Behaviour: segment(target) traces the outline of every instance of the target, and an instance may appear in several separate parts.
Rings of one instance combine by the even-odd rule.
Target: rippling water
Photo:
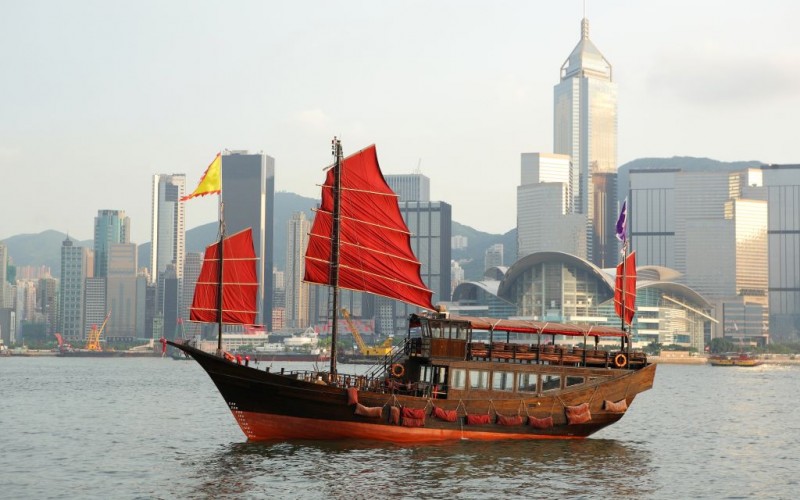
[[[154,359],[24,358],[0,358],[0,498],[473,498],[477,499],[578,497],[583,498],[739,498],[744,497],[797,498],[800,482],[800,420],[795,413],[800,399],[800,366],[763,366],[755,368],[715,368],[707,366],[659,365],[654,389],[639,396],[621,421],[586,440],[507,443],[460,442],[442,445],[403,446],[357,442],[248,443],[210,380],[194,362]],[[294,369],[310,367],[302,364],[286,365]]]

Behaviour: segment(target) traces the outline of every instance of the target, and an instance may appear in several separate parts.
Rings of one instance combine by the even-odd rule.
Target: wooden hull
[[[233,363],[190,347],[175,345],[191,355],[207,372],[225,400],[247,438],[253,441],[307,439],[317,440],[360,439],[400,443],[435,442],[461,440],[580,439],[618,421],[625,413],[606,410],[607,402],[623,402],[629,406],[637,394],[651,388],[655,374],[655,364],[636,370],[595,370],[583,368],[559,368],[572,374],[603,375],[594,382],[544,395],[532,394],[528,397],[495,396],[470,399],[434,399],[394,393],[363,390],[357,392],[358,403],[368,408],[379,409],[379,416],[369,417],[355,414],[356,404],[348,404],[347,388],[319,384],[286,374],[272,373]],[[394,420],[391,414],[399,412],[400,407],[423,409],[426,415],[421,426],[413,427],[406,426],[406,419]],[[584,423],[569,424],[565,407],[580,405],[587,402],[592,418]],[[432,416],[434,406],[446,410],[456,410],[458,417],[454,423]],[[528,425],[528,416],[553,419],[552,427],[541,429]],[[490,423],[471,425],[466,424],[466,414],[491,416]],[[498,415],[523,417],[517,425],[500,425]]]

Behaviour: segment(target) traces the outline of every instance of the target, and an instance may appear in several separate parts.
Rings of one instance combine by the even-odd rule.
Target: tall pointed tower
[[[602,267],[615,265],[617,256],[613,225],[617,206],[615,177],[617,168],[617,88],[612,79],[612,66],[589,38],[589,21],[584,17],[581,22],[581,39],[562,66],[560,72],[560,82],[554,88],[554,152],[570,156],[569,196],[573,213],[585,214],[587,218],[587,256],[582,256]]]

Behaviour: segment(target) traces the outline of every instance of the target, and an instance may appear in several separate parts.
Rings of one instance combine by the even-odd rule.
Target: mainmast
[[[332,141],[332,153],[334,157],[334,168],[332,226],[331,245],[330,282],[332,297],[331,319],[332,323],[331,334],[331,345],[330,372],[332,379],[336,376],[336,369],[337,355],[336,348],[338,333],[338,296],[340,248],[340,214],[341,180],[341,169],[343,156],[340,140],[335,137]]]

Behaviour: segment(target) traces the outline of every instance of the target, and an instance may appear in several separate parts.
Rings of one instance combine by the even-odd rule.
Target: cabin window
[[[470,384],[470,389],[487,389],[489,384],[489,370],[470,370],[469,374]]]
[[[567,376],[565,380],[565,386],[568,387],[576,385],[579,385],[584,383],[584,377],[574,376]]]
[[[455,368],[451,370],[451,388],[463,390],[465,388],[466,378],[466,369],[461,369]]]
[[[441,323],[437,322],[435,323],[431,323],[430,325],[431,337],[434,338],[442,338],[445,336]]]
[[[432,382],[432,367],[430,366],[422,366],[421,370],[420,381],[428,382]]]
[[[542,392],[545,392],[560,389],[561,381],[560,375],[546,374],[542,374]]]
[[[495,371],[492,375],[492,387],[494,390],[505,391],[513,391],[514,376],[513,372],[509,372]]]
[[[532,373],[520,373],[518,379],[518,392],[537,392],[537,378],[536,374]]]

